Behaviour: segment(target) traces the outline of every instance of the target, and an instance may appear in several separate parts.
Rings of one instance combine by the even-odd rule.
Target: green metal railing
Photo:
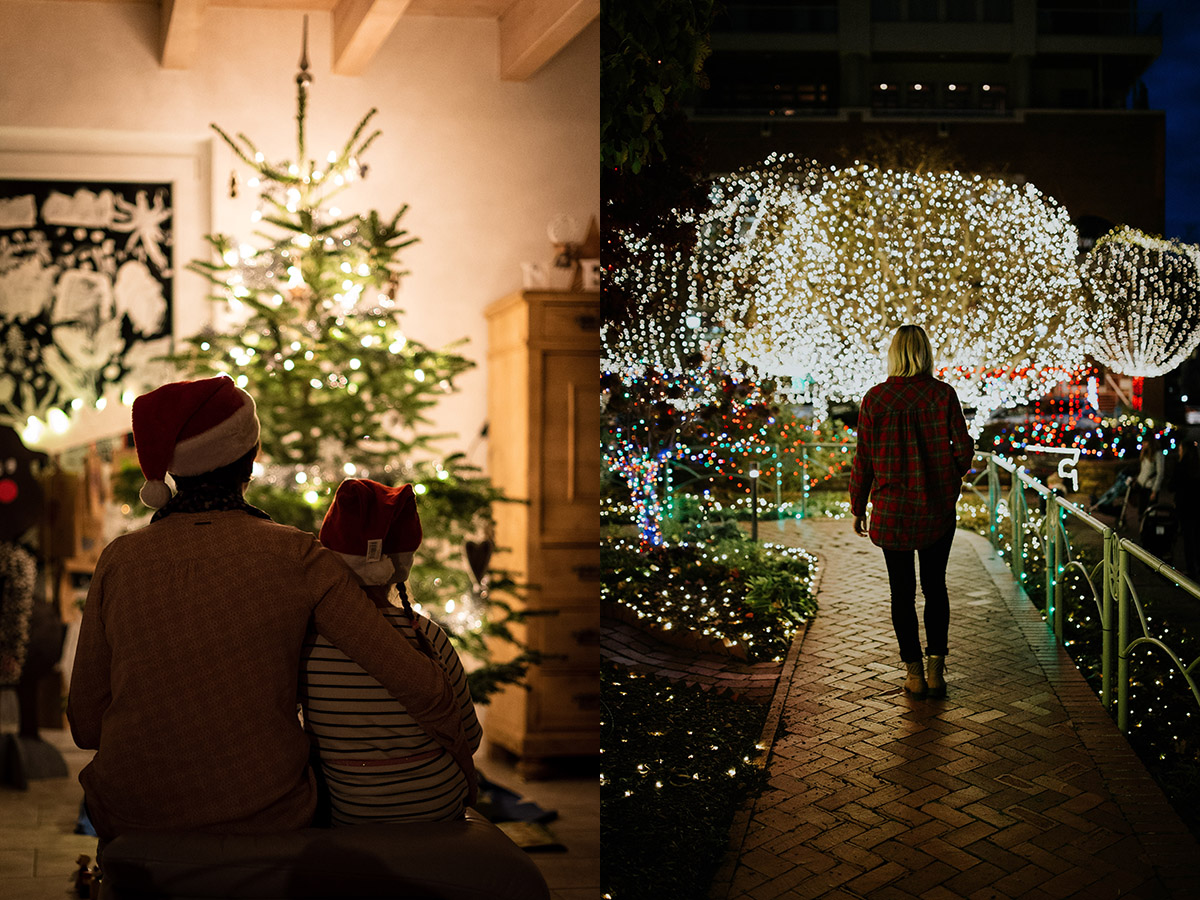
[[[1195,678],[1200,656],[1186,665],[1175,648],[1154,634],[1130,572],[1130,559],[1145,565],[1151,572],[1200,601],[1200,585],[1050,489],[1028,474],[1025,468],[1004,457],[987,452],[976,455],[986,463],[969,487],[987,503],[989,535],[993,547],[1003,555],[1000,515],[1007,511],[1011,530],[1008,563],[1018,585],[1027,586],[1032,561],[1042,563],[1046,622],[1059,642],[1063,643],[1066,602],[1064,586],[1067,571],[1079,571],[1095,604],[1102,628],[1101,665],[1101,700],[1110,711],[1115,711],[1118,727],[1128,733],[1131,712],[1130,693],[1132,652],[1144,646],[1162,655],[1182,676],[1200,708],[1200,689]],[[1101,535],[1102,557],[1090,570],[1080,559],[1073,557],[1067,517]],[[1040,523],[1029,508],[1027,492],[1033,492],[1043,506]],[[1002,496],[1000,471],[1008,472],[1010,483],[1006,498]],[[986,494],[978,488],[980,478],[986,479]]]
[[[731,458],[726,461],[730,471],[742,466],[742,472],[719,475],[707,469],[698,469],[675,459],[666,460],[662,468],[662,491],[669,517],[672,496],[692,483],[712,479],[722,478],[745,482],[753,487],[751,505],[752,511],[757,512],[760,502],[769,505],[772,492],[777,512],[783,508],[783,467],[787,459],[794,458],[801,483],[801,496],[797,518],[808,517],[810,493],[814,492],[810,482],[849,467],[856,444],[843,442],[817,442],[803,444],[799,452],[781,450],[780,446],[764,447],[761,456],[739,455],[736,460]],[[775,474],[773,478],[760,472],[774,466]],[[760,471],[759,475],[751,477],[751,471]]]
[[[1069,605],[1091,600],[1101,623],[1100,671],[1102,703],[1113,713],[1122,732],[1129,731],[1131,672],[1134,651],[1144,647],[1181,675],[1200,709],[1200,656],[1185,664],[1178,650],[1154,632],[1130,572],[1131,564],[1144,565],[1153,575],[1183,591],[1200,603],[1200,585],[1073,503],[1058,495],[1012,460],[994,453],[978,452],[975,478],[964,486],[986,505],[988,538],[996,552],[1005,558],[1015,581],[1031,595],[1043,594],[1047,626],[1062,645]],[[798,458],[803,487],[797,518],[808,517],[812,475],[842,467],[856,448],[853,443],[816,443],[805,445]],[[1099,535],[1100,559],[1089,566],[1073,548],[1068,520]],[[1068,573],[1077,573],[1087,588],[1077,597],[1066,590]],[[757,468],[757,461],[750,460],[746,474],[731,477],[752,481],[754,519],[758,511],[758,481],[747,476],[751,468]],[[1137,666],[1148,665],[1145,654],[1138,654]],[[780,485],[775,483],[776,504],[781,506]],[[686,469],[697,480],[708,473]],[[1037,497],[1037,507],[1030,509],[1030,496]],[[1010,539],[1010,549],[1004,548],[1004,537]]]

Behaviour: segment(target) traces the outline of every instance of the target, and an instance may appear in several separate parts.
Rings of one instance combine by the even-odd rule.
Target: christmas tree
[[[194,261],[189,268],[207,277],[225,323],[187,340],[187,349],[172,358],[194,377],[225,373],[255,398],[261,423],[262,456],[246,498],[280,522],[315,532],[338,484],[347,476],[414,485],[425,535],[408,583],[414,606],[437,619],[460,649],[481,663],[469,673],[473,697],[481,702],[502,685],[519,681],[536,657],[517,644],[508,626],[519,618],[499,595],[515,587],[502,573],[487,573],[492,503],[503,498],[462,453],[440,454],[437,446],[453,435],[430,433],[428,414],[473,364],[452,346],[436,350],[405,334],[395,296],[404,274],[400,254],[417,240],[400,225],[407,206],[392,215],[343,213],[329,201],[368,170],[361,157],[380,132],[367,130],[375,110],[363,117],[341,151],[331,151],[322,163],[306,158],[305,123],[310,76],[305,52],[298,76],[296,161],[271,162],[247,136],[212,127],[251,171],[244,183],[261,192],[254,220],[275,231],[255,230],[259,248],[220,234],[208,235],[217,261]],[[512,642],[514,648],[502,665],[489,660],[487,639]]]

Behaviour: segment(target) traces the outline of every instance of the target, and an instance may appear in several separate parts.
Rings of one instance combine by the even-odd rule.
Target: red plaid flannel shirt
[[[850,485],[851,510],[855,516],[864,514],[869,496],[873,506],[869,527],[871,541],[884,549],[911,550],[929,546],[953,526],[962,477],[970,468],[974,449],[956,393],[950,386],[929,376],[892,377],[870,389],[862,401],[859,418],[857,451],[852,466]]]

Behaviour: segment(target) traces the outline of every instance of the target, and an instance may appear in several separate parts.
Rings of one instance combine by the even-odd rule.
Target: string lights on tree
[[[254,246],[220,234],[208,236],[216,258],[191,265],[209,280],[222,325],[192,338],[173,360],[193,376],[226,374],[255,397],[261,425],[262,455],[246,498],[279,521],[315,532],[338,484],[346,477],[370,478],[390,484],[411,482],[417,495],[425,534],[409,582],[415,605],[437,617],[458,647],[482,663],[468,674],[477,702],[505,683],[519,681],[536,656],[521,648],[505,664],[492,663],[485,637],[515,640],[508,623],[519,620],[496,594],[513,586],[508,578],[469,571],[463,547],[490,536],[492,503],[501,496],[461,453],[444,454],[439,444],[449,436],[430,432],[428,413],[456,388],[455,379],[475,365],[452,348],[433,349],[406,333],[396,299],[404,275],[401,253],[416,241],[400,224],[407,206],[390,216],[345,213],[331,202],[346,186],[367,174],[362,155],[380,133],[367,130],[375,110],[362,117],[346,144],[318,161],[308,158],[305,129],[310,76],[305,52],[298,77],[296,160],[271,161],[247,136],[214,129],[252,173],[243,182],[260,193],[253,221],[272,230],[255,232],[267,245]]]
[[[1087,291],[1088,313],[1093,325],[1092,356],[1111,371],[1140,378],[1162,375],[1173,370],[1200,345],[1200,247],[1158,237],[1121,225],[1098,240],[1083,263],[1082,274]]]
[[[736,295],[732,309],[722,305],[723,297],[710,289],[714,261],[721,258],[733,233],[716,207],[680,216],[682,229],[690,239],[665,247],[641,236],[623,232],[614,238],[622,244],[619,257],[636,262],[609,272],[613,285],[627,301],[622,314],[610,317],[602,328],[603,411],[605,424],[605,461],[628,485],[642,542],[653,545],[662,543],[661,523],[670,463],[681,450],[680,440],[705,418],[727,414],[732,408],[761,405],[765,398],[758,385],[726,367],[721,347],[728,331],[742,316]]]

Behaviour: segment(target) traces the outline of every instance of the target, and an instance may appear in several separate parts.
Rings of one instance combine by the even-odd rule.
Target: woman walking
[[[860,408],[857,451],[851,471],[850,492],[855,534],[867,536],[867,498],[873,503],[868,535],[883,550],[890,583],[892,621],[907,675],[903,690],[916,697],[945,697],[944,665],[947,652],[949,605],[945,574],[956,523],[955,508],[964,474],[969,470],[974,450],[957,396],[951,387],[933,377],[933,353],[926,332],[915,324],[899,327],[888,350],[888,379],[867,391]],[[913,551],[919,556],[926,642],[927,665],[923,667],[915,604],[916,580]]]

